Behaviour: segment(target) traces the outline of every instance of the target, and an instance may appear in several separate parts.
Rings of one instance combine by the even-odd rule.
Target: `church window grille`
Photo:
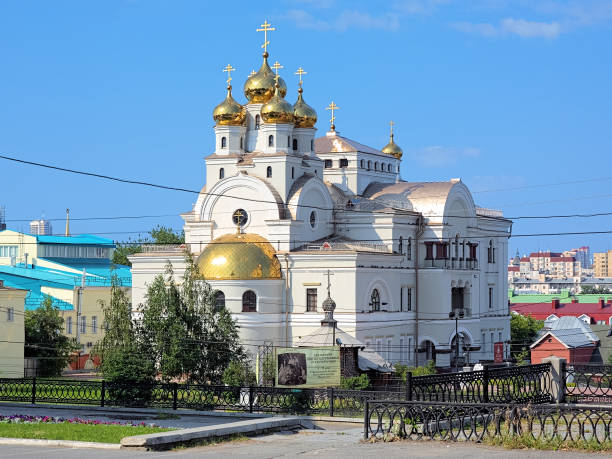
[[[274,136],[272,135],[271,134],[268,138],[268,145],[269,147],[273,147],[274,145]]]
[[[255,292],[249,290],[245,291],[242,297],[242,312],[256,312],[256,304],[257,300]]]
[[[412,239],[409,237],[407,244],[406,250],[407,260],[411,260],[412,252]]]
[[[330,159],[326,159],[324,162],[324,167],[327,168],[332,168],[332,160]]]
[[[268,166],[266,170],[266,176],[267,178],[271,178],[272,176],[272,167],[270,166]]]
[[[429,241],[427,241],[426,243],[425,241],[426,252],[425,259],[428,260],[433,260],[433,242]]]
[[[311,211],[310,216],[310,224],[312,228],[315,228],[316,224],[316,215],[315,211]]]
[[[260,115],[256,115],[255,118],[255,129],[260,129],[261,121],[261,119]]]
[[[407,288],[406,301],[406,311],[411,311],[412,309],[412,288]]]
[[[379,291],[377,289],[373,289],[371,295],[370,302],[371,310],[374,311],[380,311],[380,306],[381,304]]]
[[[348,166],[348,159],[344,158],[343,158],[339,160],[339,167],[342,168],[347,168]]]
[[[291,169],[291,178],[294,179],[295,177],[295,169],[293,166]]]
[[[293,141],[293,145],[292,147],[294,151],[297,151],[298,149],[298,140],[294,138]]]
[[[371,162],[372,161],[368,160],[367,165],[367,170],[371,170]]]
[[[316,312],[317,310],[317,289],[315,288],[307,288],[306,291],[306,298],[307,312]]]
[[[488,263],[495,263],[495,249],[493,245],[493,241],[491,240],[489,241],[488,254]]]
[[[403,252],[403,237],[401,236],[399,237],[398,248],[398,253],[402,254]]]
[[[222,137],[221,140],[221,148],[226,148],[227,146],[227,139],[226,137]]]
[[[219,179],[223,179],[224,177],[224,168],[220,168],[219,171]]]
[[[225,295],[223,291],[217,290],[215,293],[215,311],[218,312],[222,311],[225,307]]]

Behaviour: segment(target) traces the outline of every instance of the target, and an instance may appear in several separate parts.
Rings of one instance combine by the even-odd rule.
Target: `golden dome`
[[[241,125],[245,122],[246,116],[246,111],[244,107],[233,99],[231,92],[232,87],[228,84],[226,99],[213,110],[213,118],[217,126],[218,125],[235,125],[233,126]]]
[[[401,148],[394,142],[394,137],[393,133],[391,133],[389,142],[382,150],[383,153],[391,155],[397,158],[397,159],[401,159],[402,158],[403,152]]]
[[[244,93],[249,103],[266,103],[273,97],[275,86],[275,76],[267,61],[268,54],[266,51],[263,55],[264,59],[261,67],[259,71],[249,77],[244,85]],[[287,93],[287,88],[285,83],[282,78],[279,78],[280,93],[283,98]]]
[[[275,251],[271,244],[264,238],[255,234],[226,234],[215,239],[206,247],[197,260],[199,270],[206,280],[241,280],[264,279],[281,279],[281,265],[275,255]]]
[[[283,99],[279,85],[276,85],[273,96],[261,109],[261,117],[265,123],[288,124],[292,124],[294,121],[294,108],[290,103]]]
[[[296,102],[293,107],[294,116],[295,120],[295,128],[313,128],[317,120],[317,115],[314,109],[304,102],[302,94],[303,92],[301,86],[298,91],[298,98]]]

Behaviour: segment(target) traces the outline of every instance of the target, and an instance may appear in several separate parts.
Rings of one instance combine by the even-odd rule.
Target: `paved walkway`
[[[64,459],[109,459],[148,458],[152,459],[171,458],[181,459],[206,457],[261,459],[265,458],[316,457],[326,457],[356,459],[363,458],[382,457],[386,459],[403,458],[438,458],[445,457],[463,459],[481,458],[486,459],[505,459],[516,458],[553,459],[586,458],[595,455],[586,453],[542,451],[506,450],[469,443],[416,442],[360,443],[361,429],[350,428],[338,431],[318,431],[282,432],[249,439],[241,439],[220,444],[174,451],[156,452],[121,450],[112,451],[12,446],[2,446],[1,458]]]

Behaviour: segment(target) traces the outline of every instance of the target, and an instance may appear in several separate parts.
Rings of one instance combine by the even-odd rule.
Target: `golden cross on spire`
[[[330,118],[331,126],[331,130],[334,131],[335,131],[335,123],[334,125],[335,120],[335,116],[334,111],[340,109],[334,102],[333,100],[327,108],[326,106],[326,110],[331,110],[331,120]]]
[[[299,67],[295,74],[299,75],[299,82],[300,88],[302,85],[302,75],[307,74],[308,73],[304,71],[302,67]]]
[[[393,137],[393,127],[396,123],[395,122],[391,120],[389,123],[390,125],[390,136],[392,140]]]
[[[229,64],[223,69],[223,72],[227,72],[228,74],[227,83],[229,87],[230,84],[232,79],[231,74],[231,72],[237,70],[234,68]]]
[[[255,75],[256,73],[254,69],[252,69],[251,74],[250,72],[249,77]]]
[[[270,31],[275,31],[275,28],[271,27],[271,24],[267,23],[267,20],[263,21],[265,22],[259,27],[262,27],[255,30],[258,32],[264,31],[264,42],[262,46],[260,47],[264,48],[264,53],[267,53],[267,47],[270,43],[267,39],[267,32]]]
[[[278,70],[282,68],[284,68],[277,60],[272,66],[272,67],[275,71],[276,75],[275,74],[275,79],[276,83],[278,83],[279,73],[278,75]]]

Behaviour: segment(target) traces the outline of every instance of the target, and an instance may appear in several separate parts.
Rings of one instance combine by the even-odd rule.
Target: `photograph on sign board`
[[[278,384],[283,385],[302,385],[307,383],[307,366],[306,355],[302,353],[286,353],[278,355]]]

